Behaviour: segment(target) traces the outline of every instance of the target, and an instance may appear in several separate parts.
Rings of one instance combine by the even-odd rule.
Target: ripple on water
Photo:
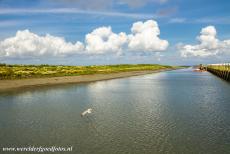
[[[165,72],[127,78],[96,82],[87,84],[75,85],[51,88],[46,88],[4,95],[0,95],[0,133],[1,145],[26,145],[30,143],[37,145],[53,145],[62,146],[69,145],[73,146],[76,153],[107,153],[111,154],[116,153],[130,153],[134,154],[145,153],[168,153],[172,154],[185,153],[226,153],[230,151],[229,147],[230,139],[230,97],[229,93],[230,89],[230,85],[208,73],[196,73],[189,70],[176,70],[178,71]],[[93,108],[93,113],[87,118],[81,118],[80,113],[88,108]]]

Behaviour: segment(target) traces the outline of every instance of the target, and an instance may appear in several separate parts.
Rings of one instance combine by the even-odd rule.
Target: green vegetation
[[[216,75],[225,80],[230,81],[230,63],[225,63],[223,64],[215,64],[207,65],[207,71],[208,71]]]
[[[230,72],[230,63],[226,63],[228,64],[220,64],[208,65],[207,68],[210,69],[214,70],[225,71]]]
[[[135,71],[148,70],[156,70],[170,68],[175,68],[175,67],[163,65],[151,64],[137,64],[133,65],[129,64],[111,65],[102,65],[82,66],[74,66],[54,65],[14,65],[0,64],[0,79],[11,79],[32,78],[46,77],[67,76],[75,76],[79,75],[96,74],[103,74],[119,72]]]

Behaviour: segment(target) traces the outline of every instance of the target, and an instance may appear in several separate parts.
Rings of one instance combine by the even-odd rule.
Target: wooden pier
[[[230,63],[223,63],[221,64],[211,64],[207,65],[207,71],[211,72],[211,73],[216,75],[221,78],[225,80],[230,81]]]

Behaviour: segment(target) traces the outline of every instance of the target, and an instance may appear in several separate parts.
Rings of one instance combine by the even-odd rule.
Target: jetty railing
[[[208,64],[207,67],[207,71],[208,71],[228,81],[230,81],[230,63],[221,63],[217,64]]]

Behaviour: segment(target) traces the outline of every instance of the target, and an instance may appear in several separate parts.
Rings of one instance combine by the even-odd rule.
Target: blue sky
[[[27,57],[19,56],[11,57],[6,55],[6,51],[11,52],[3,45],[1,50],[6,50],[0,57],[1,62],[12,63],[42,63],[61,64],[80,65],[122,63],[156,63],[176,65],[182,65],[202,63],[209,63],[224,62],[230,59],[230,54],[224,50],[230,49],[229,45],[225,45],[224,49],[216,47],[208,50],[204,47],[195,47],[194,52],[198,53],[191,56],[181,56],[180,50],[184,50],[186,44],[191,45],[199,44],[197,39],[202,29],[210,25],[214,26],[217,32],[216,38],[222,41],[230,39],[230,1],[226,0],[219,1],[217,0],[130,0],[16,0],[0,0],[0,41],[4,41],[5,39],[14,37],[18,31],[28,29],[30,32],[39,36],[44,36],[47,34],[57,37],[62,37],[67,42],[75,43],[76,41],[85,42],[85,35],[98,28],[104,26],[111,26],[113,33],[117,34],[123,32],[130,35],[131,28],[134,23],[139,21],[144,22],[148,20],[153,20],[157,22],[160,30],[159,38],[163,40],[167,40],[169,44],[167,48],[163,51],[139,52],[127,52],[122,55],[116,56],[112,54],[90,54],[86,55],[76,54],[71,54],[71,56],[62,56],[58,57],[54,56],[46,57],[33,56]],[[207,52],[216,52],[218,49],[218,54],[205,54],[210,56],[203,56],[204,54],[200,54],[200,50]],[[184,44],[179,50],[178,44]],[[192,55],[186,51],[188,55]]]

